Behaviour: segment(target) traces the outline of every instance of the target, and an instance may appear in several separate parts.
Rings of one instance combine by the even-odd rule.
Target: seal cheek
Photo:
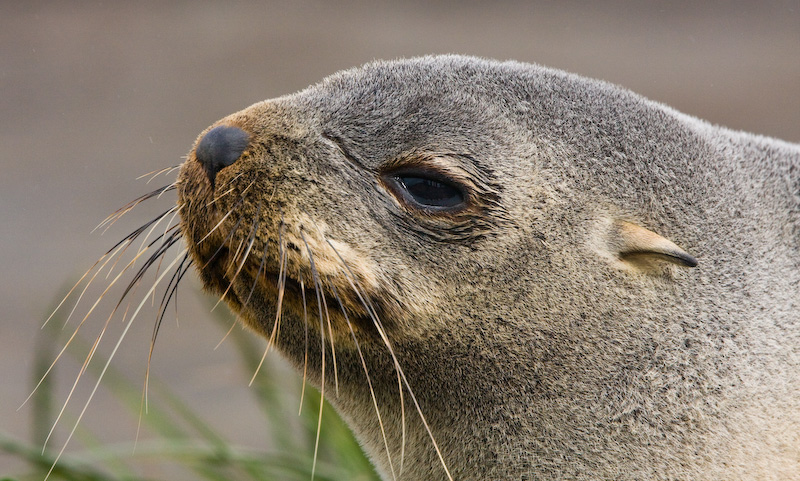
[[[351,248],[348,244],[332,239],[329,240],[332,249],[341,257],[341,259],[349,268],[359,281],[371,291],[377,291],[378,287],[378,282],[374,267],[359,254]]]
[[[323,222],[310,220],[304,215],[297,215],[298,224],[315,225],[316,229],[307,231],[302,235],[298,235],[294,232],[290,231],[286,233],[287,241],[299,245],[305,245],[312,254],[316,270],[319,276],[331,280],[341,292],[349,292],[354,284],[362,295],[372,296],[381,290],[376,272],[377,268],[362,254],[358,252],[345,242],[329,238],[324,233],[329,230]]]

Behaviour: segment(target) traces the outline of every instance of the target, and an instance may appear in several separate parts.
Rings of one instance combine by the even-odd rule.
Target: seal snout
[[[221,125],[209,130],[199,142],[195,151],[195,158],[200,162],[207,174],[213,189],[216,173],[236,162],[250,143],[250,134],[237,127]]]

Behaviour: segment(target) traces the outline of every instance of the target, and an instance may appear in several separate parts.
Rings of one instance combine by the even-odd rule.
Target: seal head
[[[182,233],[206,289],[225,300],[244,323],[276,345],[343,413],[385,479],[788,479],[800,470],[800,316],[799,191],[800,147],[714,127],[609,84],[527,64],[446,56],[377,63],[337,74],[297,94],[261,102],[221,120],[202,133],[180,172],[178,186]]]

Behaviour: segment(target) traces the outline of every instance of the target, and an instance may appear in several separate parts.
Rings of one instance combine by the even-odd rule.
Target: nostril
[[[195,151],[195,157],[203,166],[213,187],[216,174],[224,168],[233,164],[239,159],[249,143],[250,135],[241,129],[230,126],[218,126],[207,132],[200,141]]]

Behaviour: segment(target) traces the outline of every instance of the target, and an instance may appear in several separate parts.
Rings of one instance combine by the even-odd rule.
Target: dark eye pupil
[[[428,178],[409,176],[396,177],[398,181],[407,192],[416,202],[425,206],[436,207],[452,207],[461,204],[464,200],[463,193],[457,188],[447,184]]]

